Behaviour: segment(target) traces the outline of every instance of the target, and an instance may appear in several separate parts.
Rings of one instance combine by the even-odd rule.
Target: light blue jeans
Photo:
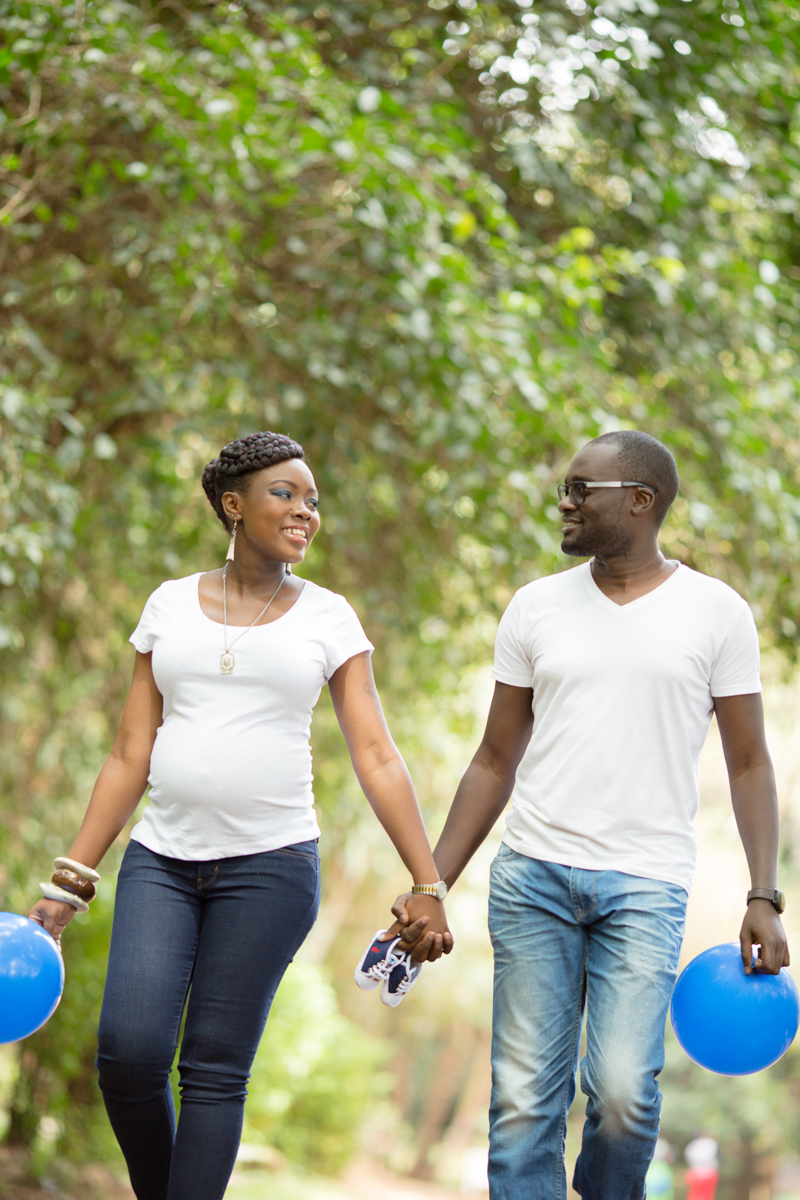
[[[678,885],[610,871],[583,870],[528,858],[503,844],[491,868],[489,924],[495,959],[489,1171],[491,1200],[564,1200],[567,1194],[564,1155],[567,1114],[573,1098],[582,1020],[586,1009],[587,1051],[580,1064],[581,1088],[588,1098],[581,1150],[572,1186],[586,1200],[644,1200],[646,1174],[657,1139],[661,1096],[656,1079],[664,1064],[664,1025],[677,971],[688,894]]]

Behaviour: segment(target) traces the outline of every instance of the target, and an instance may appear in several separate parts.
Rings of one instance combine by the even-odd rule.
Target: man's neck
[[[627,604],[657,588],[669,578],[678,565],[676,561],[666,559],[656,543],[635,549],[625,555],[605,557],[597,554],[591,564],[592,575],[599,589],[609,598],[621,605]]]

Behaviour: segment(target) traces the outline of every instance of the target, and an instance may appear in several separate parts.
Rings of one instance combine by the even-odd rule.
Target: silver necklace
[[[281,578],[275,590],[267,603],[251,624],[236,637],[229,645],[227,639],[227,617],[226,588],[227,562],[223,570],[222,582],[223,586],[223,613],[224,635],[224,650],[220,658],[220,674],[230,674],[234,671],[235,660],[231,650],[233,646],[242,637],[256,624],[267,611],[286,578],[286,572]]]

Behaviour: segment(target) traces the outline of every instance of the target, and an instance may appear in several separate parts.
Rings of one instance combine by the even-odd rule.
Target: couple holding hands
[[[370,666],[371,645],[353,609],[342,596],[294,575],[320,525],[318,492],[301,446],[282,434],[256,433],[228,444],[202,473],[205,493],[231,539],[224,568],[163,583],[149,598],[132,636],[137,658],[117,737],[98,778],[80,831],[30,915],[58,939],[72,915],[92,901],[99,862],[129,821],[149,783],[151,800],[131,834],[120,871],[98,1049],[99,1084],[138,1200],[222,1200],[237,1155],[249,1072],[278,984],[317,916],[320,878],[309,741],[312,709],[327,683],[360,785],[410,873],[412,888],[395,902],[396,923],[366,953],[355,975],[361,987],[380,986],[385,1003],[399,1003],[423,963],[453,949],[443,899],[514,794],[507,830],[492,869],[489,922],[495,957],[490,1168],[491,1200],[548,1200],[565,1196],[564,1139],[585,1009],[588,1050],[580,1066],[588,1113],[573,1186],[590,1200],[641,1200],[658,1130],[664,1022],[676,971],[694,859],[697,758],[714,711],[722,734],[735,812],[753,878],[740,938],[748,970],[754,945],[759,969],[776,972],[788,961],[776,886],[777,808],[761,713],[757,634],[748,605],[727,586],[662,556],[656,534],[678,488],[677,468],[668,449],[645,433],[603,434],[576,455],[559,490],[563,551],[592,561],[521,588],[501,621],[495,655],[495,691],[483,740],[463,779],[436,849],[430,849],[410,777],[385,723]],[[168,1078],[185,1016],[180,1055],[181,1114],[176,1123]]]

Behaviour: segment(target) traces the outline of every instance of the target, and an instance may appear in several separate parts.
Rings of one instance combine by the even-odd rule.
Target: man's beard
[[[630,551],[632,540],[630,535],[618,529],[593,530],[584,526],[579,526],[571,538],[562,540],[561,547],[562,552],[570,556],[583,557],[599,556],[605,558],[624,556]]]

